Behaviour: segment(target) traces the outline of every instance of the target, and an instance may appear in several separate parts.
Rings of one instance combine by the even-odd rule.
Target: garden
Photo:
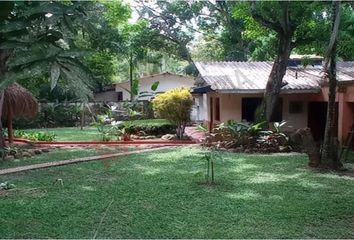
[[[354,6],[352,2],[323,2],[205,1],[70,1],[5,1],[1,3],[0,22],[0,237],[4,239],[111,239],[155,239],[300,238],[354,238],[354,160],[342,161],[338,121],[349,117],[349,102],[336,103],[336,99],[346,99],[345,94],[353,80],[351,72],[344,74],[352,77],[347,81],[336,68],[337,61],[354,59],[353,38]],[[274,117],[277,110],[293,116],[297,122],[307,110],[305,103],[288,105],[282,96],[296,89],[293,93],[314,94],[303,74],[316,63],[307,56],[295,61],[289,54],[323,54],[323,67],[314,99],[328,92],[326,103],[323,137],[315,141],[311,128],[285,128],[291,118]],[[262,69],[247,70],[253,60],[269,67],[269,60],[274,62],[265,85],[253,86],[250,80],[264,73]],[[201,62],[212,62],[209,68],[211,75],[203,76]],[[241,109],[235,109],[234,92],[240,95]],[[243,65],[240,73],[230,67],[236,62]],[[188,78],[195,86],[189,89],[182,84]],[[352,146],[348,145],[345,150],[353,160]],[[296,82],[294,89],[284,77]],[[230,66],[225,72],[220,71],[222,66]],[[253,100],[243,102],[243,95]],[[345,110],[347,115],[336,116]],[[239,88],[232,85],[245,85]]]

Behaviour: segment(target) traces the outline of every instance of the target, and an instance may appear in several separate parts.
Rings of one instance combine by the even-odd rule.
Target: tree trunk
[[[133,101],[134,100],[133,81],[133,73],[134,69],[132,68],[134,68],[133,63],[133,58],[132,54],[130,54],[129,63],[129,73],[130,89],[130,101]]]
[[[283,80],[284,75],[285,75],[291,51],[291,43],[292,35],[278,34],[279,38],[279,45],[276,59],[275,60],[270,74],[267,83],[264,96],[262,114],[261,118],[268,123],[270,122],[275,111],[281,89],[284,85]]]
[[[6,62],[12,51],[13,50],[4,49],[0,49],[0,76],[6,73],[7,71],[7,69]],[[3,133],[2,117],[3,107],[4,95],[4,91],[1,91],[0,104],[0,149],[2,149],[6,146],[5,141],[5,139]]]
[[[305,151],[308,155],[309,159],[309,166],[312,167],[318,167],[320,164],[320,154],[318,148],[314,139],[312,135],[311,130],[310,128],[301,128],[303,129],[299,129],[296,131],[293,137],[295,136],[295,135],[300,136],[302,146]]]
[[[7,115],[7,120],[8,136],[8,140],[10,144],[13,143],[14,139],[13,128],[12,124],[13,126],[13,113],[11,108],[9,108],[8,117]]]
[[[81,109],[80,124],[80,130],[84,130],[83,129],[85,122],[85,105],[83,104],[81,105]]]
[[[336,55],[337,39],[340,16],[340,2],[333,2],[333,8],[332,31],[331,38],[327,54],[328,54],[327,59],[325,66],[325,72],[329,82],[329,90],[328,101],[327,116],[325,132],[321,155],[321,167],[326,168],[337,169],[342,166],[338,158],[338,145],[337,140],[335,136],[337,131],[335,124],[336,120],[335,108],[336,90],[337,86],[336,73]]]

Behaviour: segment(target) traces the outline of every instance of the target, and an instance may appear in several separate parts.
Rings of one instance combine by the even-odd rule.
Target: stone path
[[[186,127],[185,130],[185,134],[191,138],[193,140],[199,143],[203,141],[205,138],[206,137],[204,132],[201,131],[196,128],[198,127],[192,126],[188,127]]]
[[[176,148],[178,146],[159,146],[153,148],[138,150],[128,152],[124,152],[109,154],[104,154],[96,156],[86,157],[74,159],[43,163],[24,166],[0,170],[0,175],[4,175],[14,173],[32,170],[45,168],[61,166],[71,164],[93,161],[122,156],[125,156],[133,154],[137,154],[159,150]]]

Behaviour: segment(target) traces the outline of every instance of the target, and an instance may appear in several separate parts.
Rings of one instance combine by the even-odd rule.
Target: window
[[[120,90],[120,92],[117,92],[117,101],[123,101],[123,94]]]
[[[298,114],[303,113],[303,102],[299,101],[290,101],[289,104],[289,113],[292,114]]]
[[[220,121],[220,98],[216,97],[218,98],[215,98],[215,119],[216,121]]]

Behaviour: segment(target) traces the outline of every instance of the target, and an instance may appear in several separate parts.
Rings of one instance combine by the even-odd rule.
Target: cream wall
[[[170,74],[158,74],[160,75],[155,75],[142,78],[139,81],[139,93],[144,92],[152,92],[151,87],[154,83],[158,81],[159,83],[158,87],[155,92],[155,93],[159,92],[163,92],[179,87],[185,87],[190,88],[194,86],[194,78],[186,76]],[[122,91],[123,93],[123,100],[130,100],[130,94],[129,92],[124,89],[126,89],[130,90],[130,86],[128,81],[123,83],[118,83],[116,86],[116,91]],[[149,100],[149,97],[144,97],[138,99],[142,100]]]
[[[283,120],[287,121],[284,130],[293,131],[299,128],[307,127],[308,119],[308,102],[318,100],[318,97],[314,96],[314,94],[283,94],[281,96],[283,103],[282,114]],[[238,122],[242,122],[242,97],[262,97],[262,94],[229,94],[215,93],[211,93],[205,94],[207,98],[207,106],[210,106],[210,97],[220,97],[220,121],[215,121],[215,112],[213,123],[225,122],[232,119]],[[301,113],[289,113],[289,103],[292,101],[299,101],[303,103],[303,108]],[[210,108],[206,107],[204,109],[207,115],[206,122],[210,122]],[[214,112],[215,110],[215,99],[214,101]]]
[[[122,92],[123,96],[123,101],[127,101],[130,100],[130,93],[126,90],[130,90],[130,83],[128,82],[123,82],[125,83],[120,83],[116,84],[116,88],[115,91],[118,92]]]
[[[296,93],[294,97],[294,95],[288,95],[282,96],[283,102],[283,119],[288,123],[284,126],[284,130],[290,131],[294,131],[299,128],[303,128],[308,126],[308,100],[306,100],[306,97],[299,97]],[[300,102],[302,103],[302,107],[303,109],[301,113],[290,113],[289,110],[289,105],[291,101],[295,101]]]

